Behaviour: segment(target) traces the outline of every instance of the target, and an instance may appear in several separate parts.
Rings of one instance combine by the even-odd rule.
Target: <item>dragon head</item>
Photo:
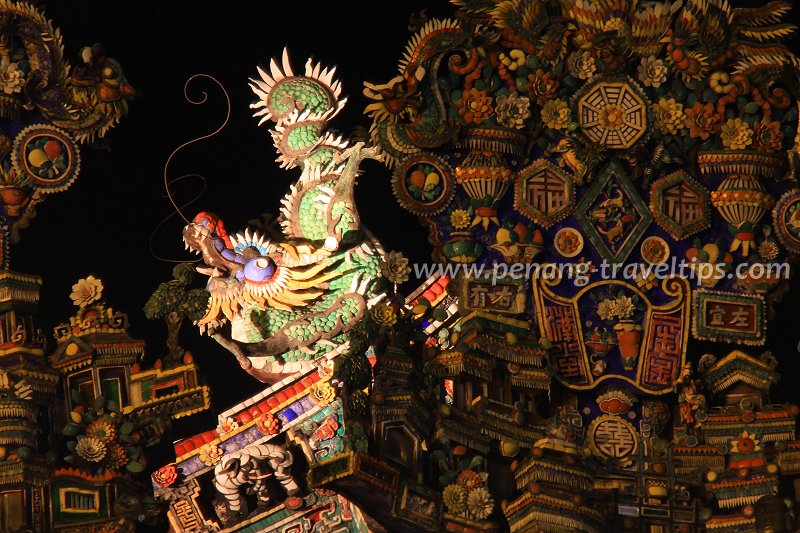
[[[423,100],[419,89],[419,85],[425,73],[424,69],[420,68],[411,72],[410,70],[382,85],[376,85],[365,82],[363,92],[366,97],[373,102],[366,107],[365,111],[370,117],[394,123],[399,119],[416,120],[423,106]]]
[[[324,272],[331,262],[327,261],[328,252],[317,251],[306,245],[285,243],[281,244],[274,243],[258,232],[248,230],[229,237],[221,220],[211,213],[201,212],[183,229],[183,237],[186,247],[199,254],[206,266],[197,268],[198,272],[209,276],[207,289],[211,295],[206,315],[197,322],[202,331],[216,329],[228,320],[232,321],[240,317],[243,309],[255,306],[262,311],[268,307],[288,311],[299,306],[307,305],[324,294],[325,283],[331,277]]]

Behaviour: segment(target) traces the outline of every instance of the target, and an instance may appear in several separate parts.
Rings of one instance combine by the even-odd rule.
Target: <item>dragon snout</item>
[[[196,253],[202,253],[203,243],[205,241],[210,241],[212,238],[212,234],[210,229],[202,225],[195,223],[191,223],[184,227],[183,234],[183,239],[186,249],[190,249]]]
[[[207,229],[195,223],[191,223],[184,227],[183,232],[183,239],[185,248],[199,254],[201,253],[201,249],[200,240],[209,237],[210,235]]]

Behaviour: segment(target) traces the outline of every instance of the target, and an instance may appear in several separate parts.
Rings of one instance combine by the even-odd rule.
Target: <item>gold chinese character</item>
[[[726,312],[724,308],[718,304],[716,304],[708,311],[711,316],[711,320],[709,321],[709,325],[714,326],[725,326],[724,318],[725,319]]]

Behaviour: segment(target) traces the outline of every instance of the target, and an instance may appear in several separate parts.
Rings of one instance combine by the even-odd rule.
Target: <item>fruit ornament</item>
[[[534,230],[532,225],[527,226],[509,217],[503,221],[502,225],[497,231],[495,237],[496,243],[489,247],[500,252],[507,263],[530,263],[543,249],[543,237],[542,232],[538,229]]]
[[[702,244],[699,239],[695,239],[693,243],[694,245],[685,252],[686,259],[691,262],[690,267],[692,270],[694,279],[702,286],[708,288],[713,288],[722,279],[731,268],[733,264],[733,257],[731,253],[727,251],[723,252],[725,246],[723,241],[718,241],[714,243]]]

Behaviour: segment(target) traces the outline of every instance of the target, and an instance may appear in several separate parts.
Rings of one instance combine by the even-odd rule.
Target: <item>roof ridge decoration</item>
[[[526,299],[506,317],[534,321],[553,377],[553,398],[527,396],[513,376],[520,368],[502,357],[476,358],[463,347],[473,324],[488,327],[480,313],[497,313],[509,292],[500,281],[491,287],[453,277],[449,286],[465,288],[455,301],[457,319],[425,325],[423,374],[443,388],[442,421],[436,430],[488,458],[493,439],[469,435],[468,421],[479,395],[526,413],[522,404],[537,405],[529,419],[552,414],[564,392],[578,395],[575,427],[588,428],[575,441],[575,461],[600,465],[598,483],[583,506],[542,482],[541,493],[567,498],[565,506],[593,508],[610,487],[641,496],[616,500],[602,524],[569,524],[570,515],[532,504],[530,490],[504,508],[511,529],[570,527],[587,530],[660,528],[693,531],[728,511],[699,504],[700,486],[685,478],[689,469],[671,464],[671,446],[722,445],[732,438],[704,426],[718,399],[742,410],[737,427],[767,410],[765,394],[778,373],[744,357],[695,373],[694,341],[728,342],[713,353],[727,353],[737,345],[764,345],[773,304],[783,296],[788,282],[778,275],[735,279],[734,267],[760,268],[796,257],[800,246],[800,201],[796,186],[800,146],[796,87],[800,62],[783,42],[797,28],[783,21],[792,6],[783,0],[760,7],[737,8],[729,1],[454,0],[456,21],[413,18],[414,35],[398,64],[400,73],[385,83],[364,83],[372,139],[386,152],[395,198],[428,228],[434,260],[499,271],[498,267],[566,266],[581,270],[586,276],[547,275],[544,271],[525,271],[521,293]],[[671,392],[679,392],[680,419],[669,425]],[[727,459],[723,452],[699,466],[716,468]],[[708,277],[700,273],[713,264],[722,269]],[[650,269],[666,267],[668,275],[657,277]],[[683,260],[693,265],[686,270],[671,267]],[[753,507],[737,506],[736,513],[753,513]],[[609,275],[609,267],[619,263],[620,273]],[[792,436],[782,430],[776,441]]]
[[[56,341],[60,344],[68,340],[73,336],[80,337],[95,333],[126,334],[129,323],[127,314],[108,307],[102,299],[103,284],[101,280],[90,275],[73,285],[70,297],[78,310],[75,315],[71,316],[68,323],[60,324],[53,329]]]

